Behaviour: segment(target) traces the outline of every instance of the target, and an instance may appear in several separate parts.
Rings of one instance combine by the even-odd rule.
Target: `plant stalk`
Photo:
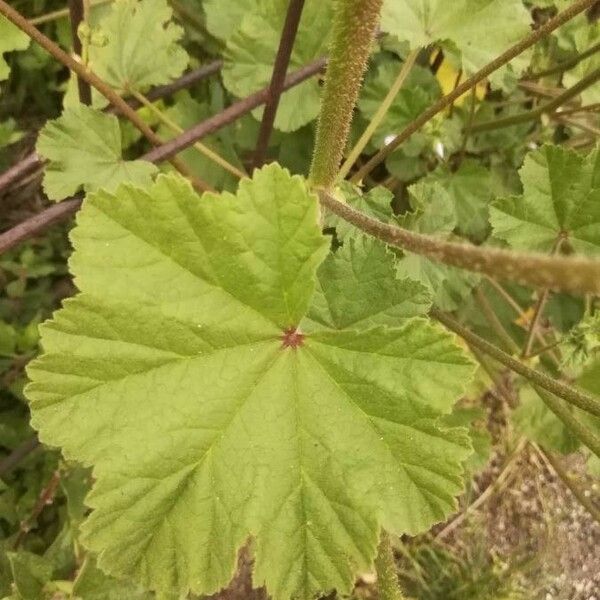
[[[377,575],[377,582],[378,596],[379,600],[404,600],[404,596],[399,586],[392,546],[389,535],[384,531],[382,531],[377,556],[375,560],[375,567]]]
[[[74,53],[81,59],[83,47],[78,32],[80,24],[85,21],[85,9],[83,0],[68,0],[73,48]],[[78,75],[77,77],[79,99],[82,104],[90,105],[92,101],[92,94],[90,85]]]
[[[347,141],[353,114],[377,28],[383,0],[344,0],[335,3],[335,12],[332,28],[332,41],[330,47],[330,57],[327,71],[315,146],[309,178],[313,185],[320,188],[331,189],[334,185]]]
[[[383,223],[364,214],[341,202],[324,190],[319,190],[321,204],[343,219],[364,232],[386,243],[423,256],[434,261],[494,277],[536,287],[556,289],[576,294],[600,294],[600,261],[586,258],[555,257],[539,254],[523,254],[501,249],[479,247],[471,244],[444,241],[432,236],[418,233]]]
[[[466,341],[470,345],[476,347],[516,373],[522,376],[536,386],[591,414],[600,417],[600,400],[579,389],[570,386],[526,365],[518,359],[512,357],[486,340],[478,336],[449,316],[434,308],[430,310],[430,315]],[[570,413],[565,407],[566,411]]]

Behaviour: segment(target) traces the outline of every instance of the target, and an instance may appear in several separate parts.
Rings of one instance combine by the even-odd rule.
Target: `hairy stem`
[[[478,336],[446,314],[434,308],[430,310],[430,315],[466,341],[470,345],[476,347],[483,352],[518,374],[524,377],[534,385],[555,395],[585,411],[596,416],[600,416],[600,400],[584,392],[552,378],[545,374],[529,367],[519,360],[512,357],[486,340]]]
[[[327,71],[312,165],[309,178],[314,185],[328,189],[334,185],[347,140],[355,106],[375,35],[383,0],[338,0],[335,4],[335,14],[332,27],[332,41],[330,47],[330,58]]]
[[[290,0],[284,24],[268,90],[268,96],[263,115],[254,158],[254,167],[259,168],[264,162],[272,132],[285,80],[304,5],[305,0]]]
[[[383,162],[392,152],[430,120],[453,103],[457,99],[491,74],[509,62],[556,29],[593,5],[597,0],[578,0],[570,6],[555,16],[480,70],[462,83],[450,93],[439,100],[420,115],[372,158],[353,176],[352,181],[359,182],[377,166]]]
[[[392,546],[389,536],[386,532],[382,531],[377,556],[375,560],[375,567],[377,575],[377,582],[378,596],[379,600],[403,600],[404,596],[399,586]]]
[[[494,277],[536,287],[556,289],[576,294],[600,293],[600,261],[583,258],[561,257],[551,257],[539,254],[522,254],[505,250],[480,247],[468,244],[444,241],[432,236],[418,233],[383,223],[364,214],[339,201],[325,190],[318,190],[322,205],[366,233],[387,243],[438,262]]]
[[[410,72],[420,51],[415,49],[408,55],[403,64],[397,77],[385,98],[362,135],[349,154],[341,168],[338,175],[338,180],[342,180],[346,178],[350,170],[365,148],[389,110]]]
[[[58,61],[67,67],[83,80],[99,92],[116,107],[120,110],[121,114],[125,117],[155,146],[160,146],[162,141],[137,113],[110,86],[91,71],[84,65],[65,52],[56,44],[27,21],[23,16],[8,5],[4,0],[0,0],[0,13],[25,33]],[[189,179],[198,191],[204,191],[211,190],[210,186],[196,177],[192,176],[188,169],[181,161],[174,157],[169,162],[183,175]]]

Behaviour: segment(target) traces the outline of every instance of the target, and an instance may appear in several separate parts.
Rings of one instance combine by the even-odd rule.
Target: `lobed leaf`
[[[75,251],[70,264],[80,291],[43,329],[44,354],[27,369],[32,381],[27,390],[35,425],[43,442],[62,447],[65,456],[94,466],[95,485],[87,501],[94,510],[83,526],[86,545],[99,555],[99,567],[117,576],[133,576],[146,587],[176,594],[211,594],[226,585],[233,575],[237,551],[252,538],[255,555],[254,586],[264,585],[275,600],[307,599],[334,588],[347,593],[358,570],[369,568],[376,553],[380,526],[396,534],[421,532],[456,508],[454,497],[462,488],[462,464],[472,450],[465,429],[442,427],[438,422],[460,396],[474,369],[451,336],[422,318],[401,318],[395,326],[337,330],[327,327],[302,329],[313,295],[317,269],[327,254],[328,241],[320,232],[318,202],[303,180],[272,164],[240,183],[239,193],[197,196],[180,176],[160,176],[148,190],[125,185],[113,193],[101,191],[87,197],[72,236]]]
[[[600,149],[596,149],[586,157],[563,147],[547,145],[538,151],[527,155],[520,173],[524,190],[522,196],[500,199],[491,206],[491,221],[495,236],[516,248],[549,252],[560,238],[565,239],[572,249],[583,254],[596,255],[600,253]]]
[[[44,190],[51,200],[60,200],[73,195],[82,188],[87,192],[103,189],[114,191],[121,182],[137,183],[141,185],[148,184],[158,169],[152,164],[144,160],[127,161],[122,158],[121,129],[117,117],[99,111],[84,105],[79,105],[74,107],[65,109],[61,117],[47,122],[39,135],[36,148],[40,155],[50,162],[45,169],[43,184]]]

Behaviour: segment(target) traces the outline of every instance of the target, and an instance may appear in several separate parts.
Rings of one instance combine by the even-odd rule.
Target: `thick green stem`
[[[393,552],[390,539],[387,533],[382,531],[378,552],[375,562],[375,566],[377,574],[377,578],[378,596],[379,600],[403,600],[404,598],[399,586]]]
[[[539,388],[548,392],[587,412],[596,416],[600,416],[600,400],[576,388],[570,386],[526,365],[519,360],[512,357],[486,340],[478,336],[446,314],[434,308],[430,311],[430,315],[466,341],[469,345],[475,347],[526,379]],[[570,413],[565,406],[566,411]]]
[[[338,0],[335,4],[335,12],[329,58],[313,159],[309,178],[315,186],[329,189],[334,185],[347,141],[353,114],[378,23],[383,0]]]
[[[590,293],[600,295],[600,261],[585,258],[560,256],[554,257],[538,254],[527,254],[493,248],[481,247],[470,244],[445,241],[430,235],[421,234],[396,226],[389,225],[368,216],[341,202],[324,190],[319,190],[320,201],[326,208],[364,232],[389,244],[438,262],[494,277],[540,288],[547,288],[564,291],[580,295]]]

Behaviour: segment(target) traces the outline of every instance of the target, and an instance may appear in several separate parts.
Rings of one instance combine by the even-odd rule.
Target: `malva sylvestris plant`
[[[289,61],[320,58],[323,44],[293,18],[331,14],[327,65],[310,171],[305,178],[274,162],[257,168],[223,191],[242,168],[195,140],[158,109],[159,135],[119,96],[130,94],[144,104],[147,90],[182,74],[188,58],[178,43],[184,32],[170,21],[170,9],[164,0],[117,0],[106,20],[108,42],[88,48],[88,63],[71,59],[2,0],[0,26],[15,36],[14,51],[27,33],[99,94],[91,107],[76,102],[42,129],[36,150],[46,162],[44,189],[57,202],[82,190],[86,194],[70,235],[73,251],[68,265],[78,291],[41,328],[42,354],[27,367],[31,422],[43,443],[61,449],[65,458],[92,468],[94,483],[85,503],[91,510],[81,526],[81,541],[108,575],[129,579],[167,599],[214,594],[234,577],[239,551],[248,547],[253,557],[253,586],[264,586],[273,600],[311,599],[330,592],[350,593],[357,575],[375,566],[382,600],[402,599],[393,567],[392,537],[422,533],[454,513],[473,447],[468,428],[446,421],[474,376],[477,356],[486,355],[532,384],[544,409],[596,455],[600,452],[600,402],[593,392],[553,376],[523,356],[489,343],[450,316],[454,294],[445,281],[459,270],[468,294],[483,275],[534,287],[592,297],[600,290],[600,151],[584,155],[550,144],[527,156],[520,174],[524,193],[495,201],[488,211],[497,246],[460,242],[450,236],[457,227],[455,211],[447,211],[442,183],[412,188],[411,209],[401,216],[392,214],[386,190],[370,188],[364,164],[359,170],[362,188],[338,181],[363,80],[378,34],[404,32],[414,51],[442,38],[457,43],[468,79],[413,121],[365,164],[375,166],[426,122],[474,87],[562,24],[586,10],[593,2],[578,0],[533,32],[520,19],[528,14],[521,2],[510,2],[497,14],[501,25],[520,15],[510,41],[500,26],[489,33],[488,45],[476,52],[477,41],[461,37],[460,19],[474,18],[470,0],[457,1],[456,20],[449,22],[445,4],[432,1],[429,28],[413,0],[339,0],[325,5],[309,0],[288,14],[281,43],[268,45],[280,35],[271,21],[276,1],[246,2],[250,16],[240,26],[218,19],[215,2],[206,2],[208,31],[226,44],[225,82],[243,92],[252,68],[262,72],[276,50]],[[179,172],[160,173],[153,161],[123,159],[123,133],[118,117],[104,111],[102,96],[117,107]],[[273,122],[283,131],[308,123],[319,89],[314,81],[303,81],[292,91],[303,104],[295,111],[289,97],[265,96]],[[226,172],[219,181],[203,181],[175,154],[192,146],[207,160],[216,160]],[[137,39],[147,35],[151,26],[158,60],[150,65],[137,47],[123,60],[124,32]],[[162,149],[167,136],[183,141],[172,153]],[[259,31],[264,44],[248,57]],[[477,219],[464,226],[479,235]],[[273,75],[280,95],[285,81]]]

